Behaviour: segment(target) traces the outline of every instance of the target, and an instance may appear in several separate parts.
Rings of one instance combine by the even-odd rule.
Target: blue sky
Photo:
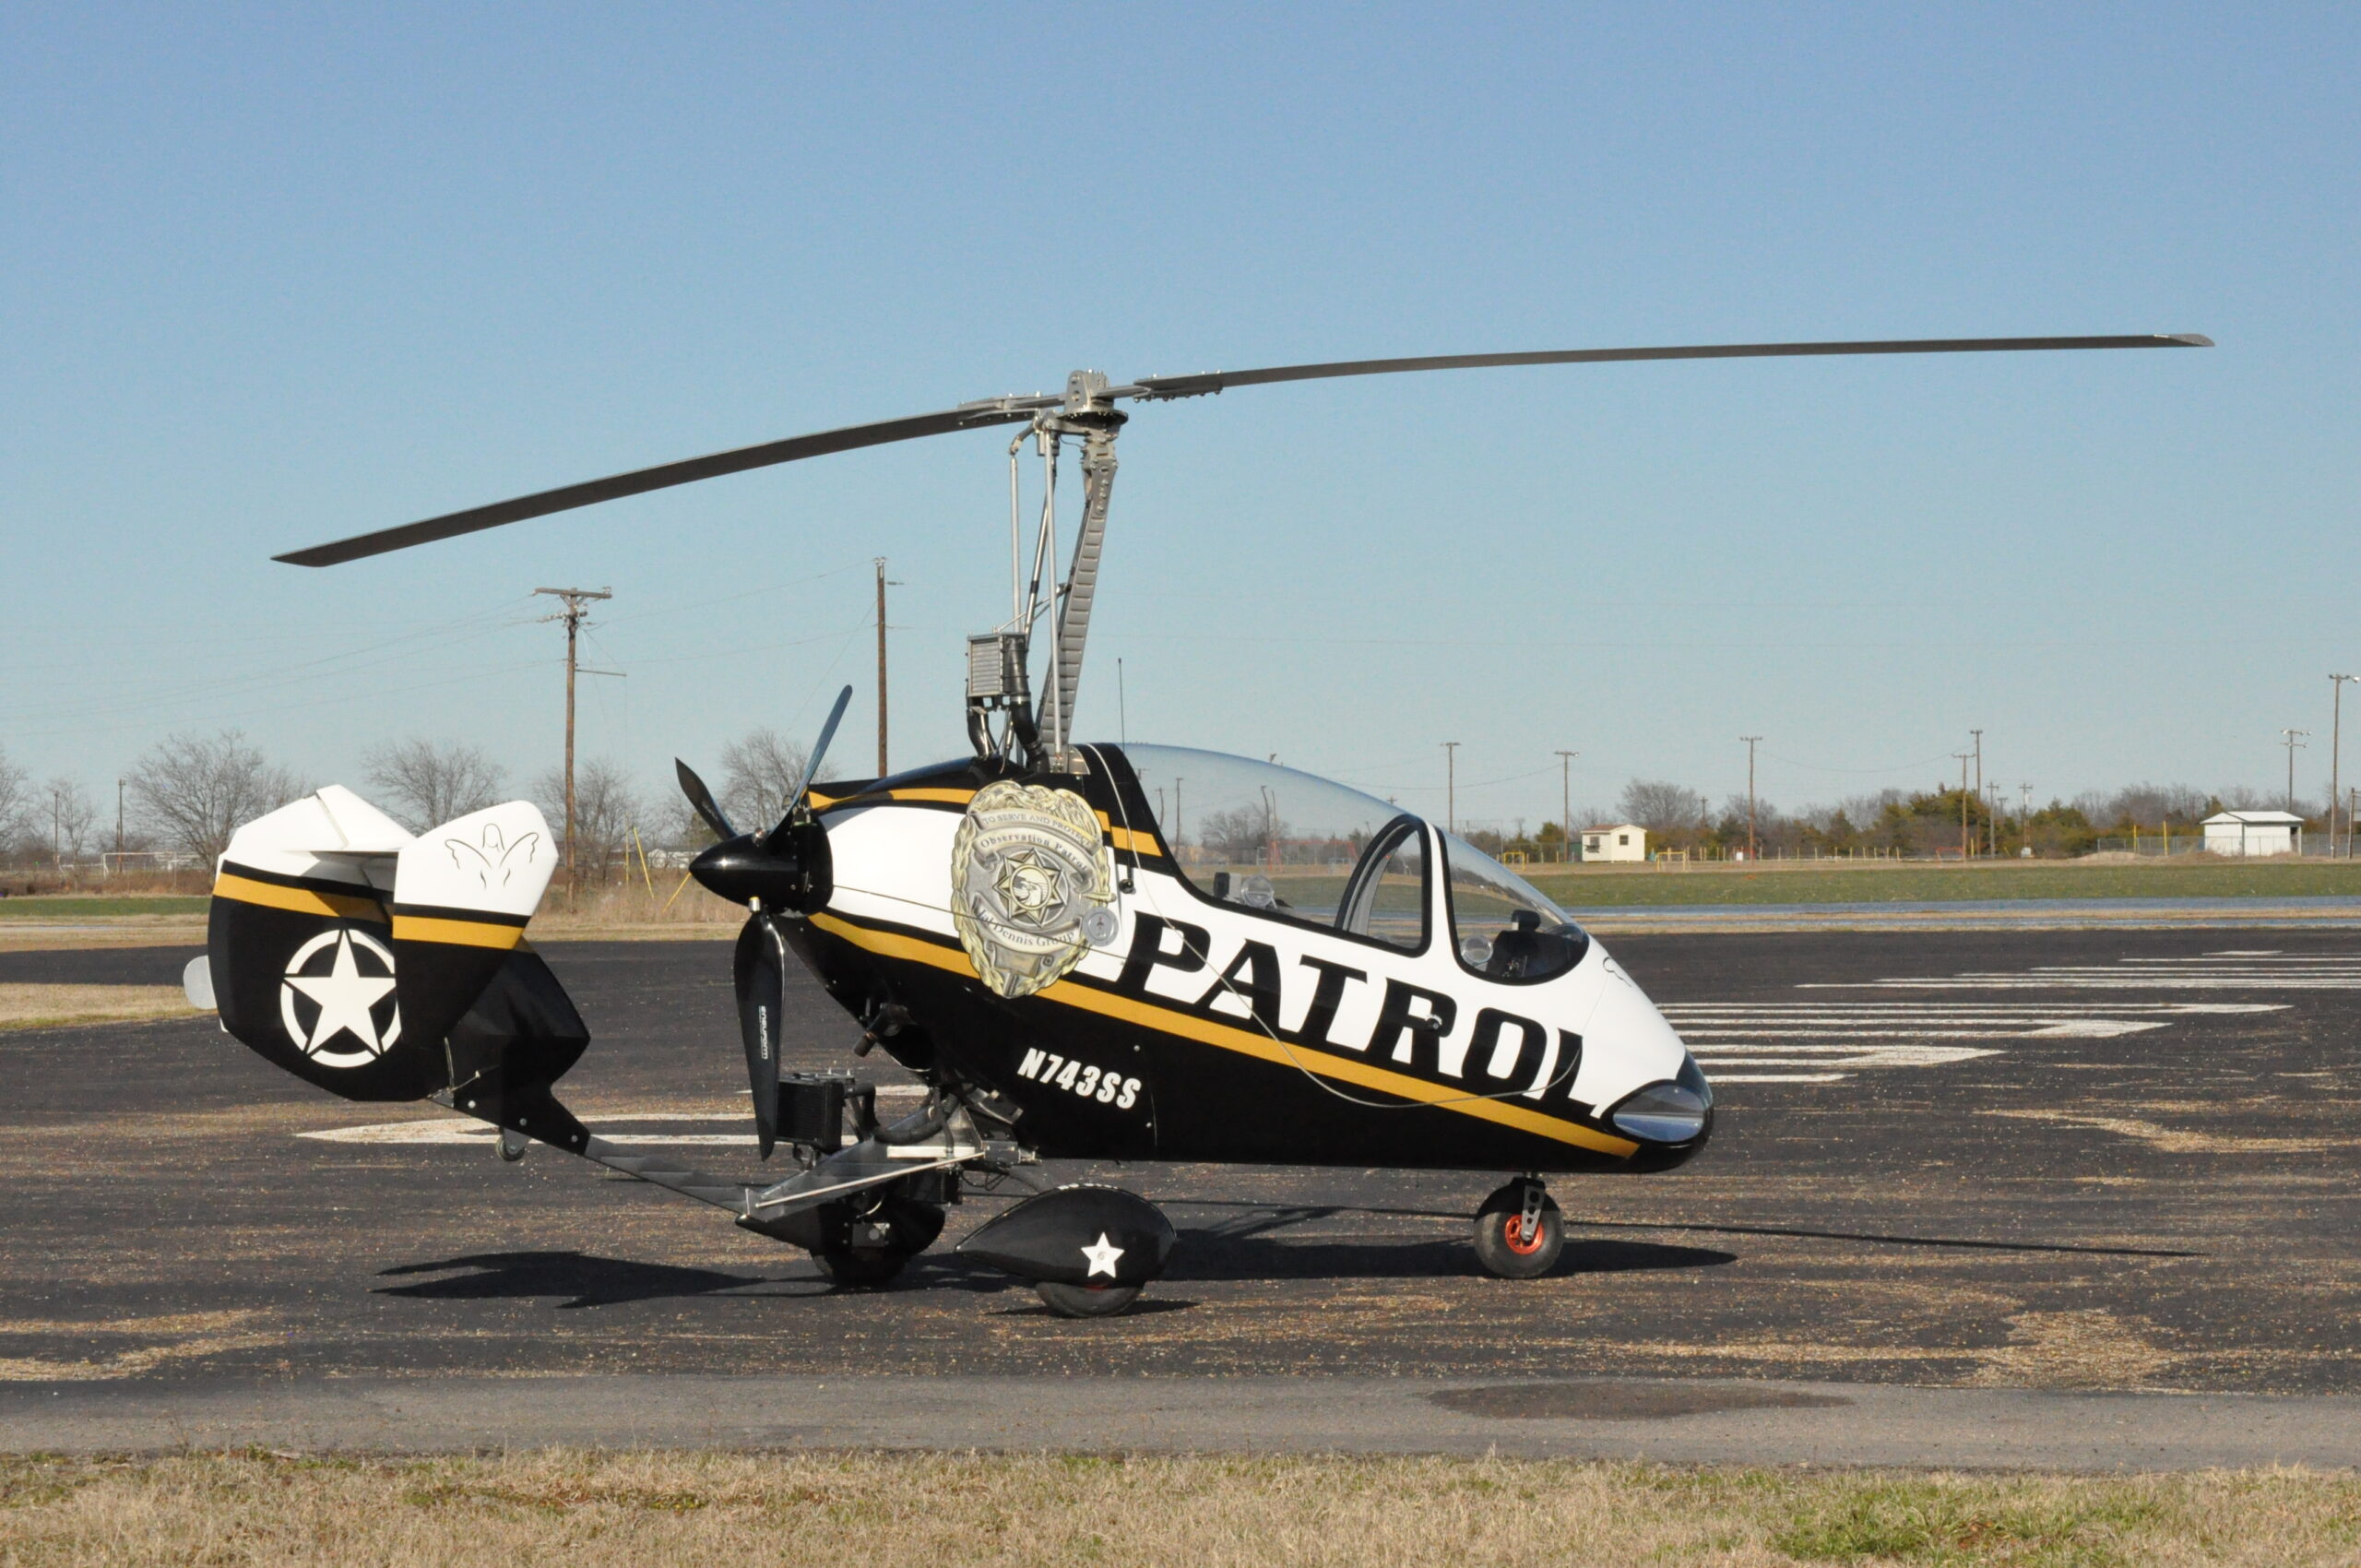
[[[893,561],[896,761],[959,753],[960,638],[1005,614],[1003,438],[956,436],[722,480],[325,572],[271,564],[275,552],[528,490],[754,440],[1056,385],[1078,364],[1130,375],[1343,357],[1662,342],[2201,330],[2213,351],[1532,369],[1263,388],[1143,410],[1127,433],[1082,731],[1113,735],[1118,657],[1132,734],[1264,755],[1439,806],[1442,741],[1459,741],[1463,818],[1553,815],[1559,747],[1577,748],[1576,798],[1605,802],[1634,774],[1742,789],[1745,733],[1763,733],[1762,792],[1786,803],[1940,778],[1975,725],[1993,775],[2046,795],[2141,779],[2272,785],[2283,724],[2319,731],[2300,777],[2325,784],[2329,670],[2361,668],[2346,570],[2361,457],[2355,436],[2358,12],[2350,7],[1439,7],[132,6],[16,5],[0,16],[0,746],[25,766],[104,783],[166,731],[234,725],[315,779],[349,778],[372,741],[423,733],[481,742],[523,777],[557,754],[560,639],[528,596],[539,584],[611,585],[583,740],[653,785],[758,722],[808,731],[842,680],[868,711],[869,558]]]

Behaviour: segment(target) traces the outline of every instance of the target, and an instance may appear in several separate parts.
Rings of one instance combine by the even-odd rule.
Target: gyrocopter
[[[685,763],[679,780],[718,840],[690,868],[703,886],[748,909],[731,962],[759,1152],[788,1155],[776,1181],[719,1178],[599,1139],[553,1095],[590,1033],[525,931],[558,861],[553,836],[532,804],[504,803],[413,835],[348,790],[330,786],[243,826],[218,864],[207,953],[188,981],[232,1035],[284,1069],[351,1100],[433,1100],[497,1127],[508,1158],[536,1141],[726,1209],[747,1229],[809,1250],[838,1282],[883,1284],[939,1237],[948,1204],[1011,1181],[1036,1190],[966,1236],[960,1253],[1020,1277],[1068,1316],[1119,1313],[1165,1267],[1176,1232],[1147,1200],[1108,1184],[1041,1186],[1022,1169],[1046,1158],[1471,1170],[1506,1177],[1475,1217],[1475,1253],[1493,1275],[1531,1278],[1553,1266],[1565,1238],[1548,1177],[1676,1169],[1704,1148],[1714,1125],[1710,1085],[1634,980],[1548,898],[1459,836],[1380,800],[1289,769],[1199,750],[1077,742],[1071,731],[1107,531],[1123,405],[1346,375],[1656,360],[2204,347],[2198,335],[1716,345],[1358,361],[1117,382],[1077,370],[1062,393],[1004,397],[647,468],[294,552],[279,560],[323,567],[626,495],[855,448],[1010,424],[1012,616],[967,644],[967,758],[815,790],[813,778],[850,693],[842,693],[776,822],[734,824]],[[861,1027],[856,1056],[881,1050],[924,1086],[919,1110],[889,1121],[854,1071],[781,1072],[788,975],[800,963]],[[1083,495],[1070,551],[1060,550],[1056,481],[1066,446],[1077,447]],[[1018,511],[1017,466],[1029,441],[1043,466],[1042,499],[1028,550]]]

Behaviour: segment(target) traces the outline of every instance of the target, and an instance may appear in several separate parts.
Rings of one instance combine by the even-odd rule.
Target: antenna
[[[1561,760],[1561,832],[1564,836],[1561,849],[1569,862],[1573,859],[1570,800],[1570,761],[1580,754],[1579,751],[1560,750],[1555,753]]]
[[[1749,747],[1748,824],[1748,859],[1750,863],[1759,859],[1756,834],[1756,748],[1762,736],[1750,735],[1739,737]]]

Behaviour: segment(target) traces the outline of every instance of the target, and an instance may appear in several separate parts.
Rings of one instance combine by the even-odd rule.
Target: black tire
[[[1512,1183],[1488,1197],[1475,1222],[1474,1247],[1481,1266],[1499,1278],[1529,1279],[1547,1276],[1559,1263],[1566,1241],[1562,1216],[1554,1201],[1545,1196],[1541,1207],[1537,1235],[1525,1243],[1515,1234],[1522,1229],[1523,1184]]]
[[[943,1207],[896,1194],[884,1198],[864,1218],[883,1221],[894,1241],[883,1247],[834,1246],[813,1254],[823,1272],[841,1287],[879,1287],[897,1277],[910,1260],[934,1242],[944,1224]]]
[[[900,1275],[913,1254],[894,1249],[847,1249],[816,1253],[813,1257],[823,1272],[838,1286],[858,1288],[883,1286]]]
[[[1117,1315],[1128,1309],[1140,1293],[1141,1286],[1086,1287],[1043,1281],[1036,1284],[1037,1290],[1050,1312],[1068,1318],[1093,1318]]]

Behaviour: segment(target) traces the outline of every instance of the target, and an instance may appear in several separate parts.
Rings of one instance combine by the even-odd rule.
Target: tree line
[[[0,859],[19,867],[82,863],[109,849],[160,851],[210,866],[238,826],[314,790],[317,784],[271,759],[239,731],[173,734],[149,747],[125,775],[120,822],[72,778],[34,779],[0,750]],[[2039,856],[2074,856],[2134,833],[2197,837],[2201,820],[2223,810],[2275,809],[2284,802],[2252,790],[2144,784],[2058,799],[2028,812],[1940,783],[1921,792],[1891,789],[1789,811],[1758,796],[1752,813],[1753,840],[1763,856],[1914,855],[1958,848],[1964,814],[1971,842],[2012,854],[2027,845]],[[523,793],[558,827],[565,816],[564,769],[552,766],[512,789],[508,772],[478,746],[413,736],[364,753],[357,790],[414,832]],[[712,835],[673,788],[647,789],[615,760],[597,755],[576,763],[575,816],[576,861],[587,877],[609,874],[621,866],[635,835],[648,848],[699,848]],[[1584,807],[1573,828],[1631,822],[1648,829],[1652,848],[1725,857],[1749,843],[1748,802],[1740,793],[1719,802],[1672,780],[1631,778],[1610,808]],[[757,728],[724,748],[718,797],[733,822],[742,826],[774,821],[804,769],[804,749],[775,730]],[[1198,833],[1206,847],[1252,860],[1288,830],[1252,806],[1208,817]],[[1567,859],[1560,823],[1467,828],[1465,835],[1489,852],[1520,850],[1540,861]],[[2297,803],[2315,831],[2326,822],[2324,802]]]
[[[123,777],[120,826],[77,782],[62,777],[37,782],[0,749],[0,859],[19,867],[77,866],[111,851],[142,851],[181,857],[209,868],[239,826],[318,789],[318,783],[271,759],[238,730],[172,734],[144,752]],[[508,771],[479,746],[414,736],[365,752],[353,789],[414,833],[522,794],[560,831],[565,819],[564,769],[552,766],[513,787]],[[575,861],[585,876],[607,875],[620,869],[635,835],[648,848],[701,846],[713,837],[674,788],[646,789],[614,759],[595,756],[577,760],[575,782]],[[718,797],[735,825],[767,824],[777,816],[806,766],[804,749],[774,730],[759,727],[724,748]]]
[[[2027,846],[2040,858],[2089,854],[2105,840],[2151,836],[2199,838],[2202,820],[2225,810],[2278,810],[2285,801],[2246,787],[2208,790],[2191,786],[2141,783],[2108,791],[2089,791],[2038,806],[2009,803],[1940,783],[1920,791],[1889,789],[1789,810],[1758,795],[1752,808],[1753,842],[1764,858],[1861,855],[1921,855],[1959,849],[1964,834],[1976,853],[2015,854]],[[1612,808],[1586,807],[1572,828],[1630,823],[1648,829],[1651,847],[1719,859],[1746,849],[1749,841],[1749,802],[1743,793],[1730,794],[1716,806],[1706,795],[1671,780],[1635,778],[1627,783]],[[1554,821],[1531,830],[1522,822],[1512,829],[1471,830],[1466,836],[1489,851],[1522,850],[1538,859],[1563,860],[1564,832]],[[2326,826],[2327,803],[2297,801],[2297,810],[2313,831]]]

